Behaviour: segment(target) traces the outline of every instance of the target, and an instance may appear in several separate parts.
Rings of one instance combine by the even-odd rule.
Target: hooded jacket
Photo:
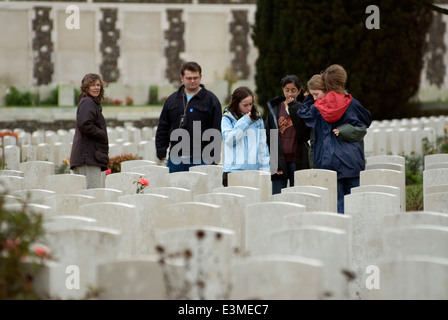
[[[109,155],[108,157],[109,148],[106,122],[102,112],[101,104],[90,96],[82,98],[78,105],[76,117],[76,127],[71,150],[70,161],[70,168],[72,169],[77,166],[91,165],[100,166],[102,171],[106,171],[109,163]]]
[[[245,115],[238,119],[230,112],[225,109],[221,122],[222,137],[224,145],[223,172],[232,172],[242,170],[257,170],[270,172],[270,164],[269,151],[266,140],[266,133],[262,117],[254,121]]]
[[[308,154],[309,145],[308,141],[310,137],[310,130],[302,119],[298,117],[297,112],[301,105],[299,101],[295,100],[289,104],[289,114],[296,132],[297,147],[296,152],[297,156],[296,163],[296,170],[305,169],[309,169]],[[272,158],[274,154],[271,148],[273,144],[270,140],[271,139],[270,130],[279,130],[278,121],[281,103],[286,99],[283,97],[276,97],[268,101],[268,109],[265,124],[266,134],[272,162]],[[280,139],[280,134],[277,134],[278,140],[278,164],[277,168],[270,168],[276,171],[280,170],[284,172],[282,175],[274,174],[271,177],[272,180],[277,179],[288,179],[286,174],[287,170],[285,157],[282,149],[282,145]]]
[[[355,127],[363,127],[368,128],[372,121],[370,112],[361,105],[361,103],[350,95],[346,95],[334,92],[329,92],[324,98],[314,101],[311,95],[307,97],[300,108],[297,113],[313,131],[313,136],[314,168],[333,170],[337,172],[338,179],[355,177],[359,176],[360,172],[365,169],[365,161],[362,141],[345,141],[338,138],[332,131],[336,128],[340,127],[345,124],[349,124]]]

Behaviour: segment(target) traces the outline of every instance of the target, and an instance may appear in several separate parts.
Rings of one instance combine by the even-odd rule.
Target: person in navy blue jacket
[[[360,171],[365,170],[365,160],[362,139],[341,139],[347,128],[360,128],[353,132],[366,131],[372,121],[370,112],[363,107],[361,103],[345,91],[345,85],[347,78],[346,72],[341,65],[332,65],[321,74],[326,90],[309,90],[310,94],[305,99],[297,113],[313,131],[313,161],[314,168],[332,170],[337,172],[338,203],[338,213],[344,213],[344,196],[350,193],[351,188],[359,186]]]

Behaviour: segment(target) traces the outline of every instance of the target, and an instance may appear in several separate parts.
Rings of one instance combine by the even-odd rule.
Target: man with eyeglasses
[[[202,74],[201,66],[197,62],[190,61],[182,64],[180,77],[182,84],[180,88],[169,96],[165,102],[158,123],[155,140],[157,158],[164,163],[169,147],[169,154],[167,165],[170,173],[184,171],[189,171],[190,166],[209,164],[216,164],[220,163],[221,141],[221,127],[222,107],[218,98],[201,84]]]

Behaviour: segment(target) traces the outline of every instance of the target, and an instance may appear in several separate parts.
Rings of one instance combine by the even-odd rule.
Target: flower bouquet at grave
[[[124,154],[113,157],[112,157],[109,159],[109,163],[108,168],[111,169],[111,173],[116,173],[121,172],[121,162],[127,161],[130,160],[141,160],[142,158],[136,155],[130,154]]]
[[[70,164],[68,159],[64,158],[61,165],[56,168],[55,173],[58,174],[65,174],[70,173]]]
[[[144,188],[148,186],[149,186],[149,181],[141,176],[140,177],[138,181],[134,181],[134,185],[136,182],[137,186],[136,193],[139,194],[143,194]]]

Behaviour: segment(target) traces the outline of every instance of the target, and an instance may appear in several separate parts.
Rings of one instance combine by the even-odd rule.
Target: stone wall
[[[179,70],[181,62],[187,60],[196,60],[203,67],[203,81],[205,85],[224,80],[228,69],[239,75],[239,80],[253,81],[255,71],[253,66],[258,53],[252,42],[250,35],[255,13],[255,1],[240,1],[236,0],[218,1],[193,0],[187,1],[107,1],[90,0],[84,1],[0,1],[0,30],[3,34],[0,41],[0,106],[4,97],[4,89],[9,86],[27,87],[67,83],[77,87],[84,74],[92,72],[101,74],[105,81],[126,86],[145,86],[146,90],[152,85],[171,84],[177,86],[179,82]]]

